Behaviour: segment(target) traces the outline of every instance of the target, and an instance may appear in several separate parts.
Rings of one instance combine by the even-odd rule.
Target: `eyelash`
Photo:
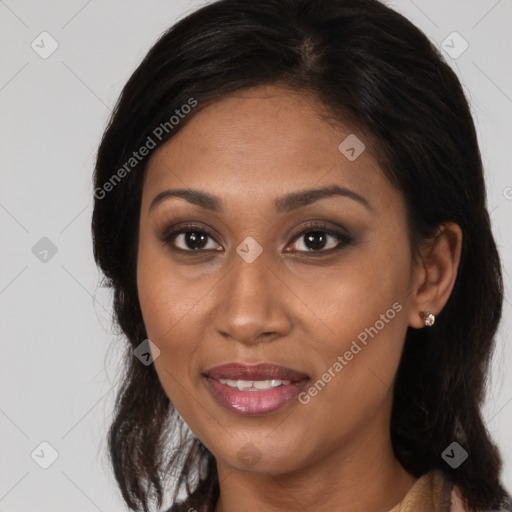
[[[353,237],[343,232],[334,230],[323,224],[315,223],[311,223],[299,232],[294,235],[292,240],[294,241],[311,232],[320,231],[337,239],[339,243],[334,247],[327,250],[322,249],[318,250],[300,251],[290,251],[302,254],[314,255],[317,254],[330,254],[335,251],[339,250],[349,245],[354,241]],[[186,223],[165,232],[159,237],[163,245],[171,245],[171,250],[183,253],[200,254],[206,252],[212,252],[212,249],[199,249],[195,250],[191,249],[186,250],[172,246],[171,242],[177,235],[189,232],[193,232],[206,235],[214,241],[214,238],[211,233],[198,225]]]

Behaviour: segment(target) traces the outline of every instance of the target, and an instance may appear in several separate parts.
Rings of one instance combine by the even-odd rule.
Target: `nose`
[[[249,263],[242,258],[238,254],[234,254],[233,263],[225,276],[215,289],[215,303],[213,313],[213,324],[216,331],[225,337],[247,345],[251,345],[285,336],[290,332],[292,326],[291,313],[289,306],[292,302],[293,294],[279,276],[277,269],[270,268],[264,251],[257,259]]]

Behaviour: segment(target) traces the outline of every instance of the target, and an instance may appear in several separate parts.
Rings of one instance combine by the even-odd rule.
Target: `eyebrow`
[[[349,189],[334,184],[326,187],[314,189],[305,189],[290,193],[275,200],[274,205],[277,213],[285,213],[308,205],[324,198],[336,196],[346,197],[358,202],[364,206],[369,210],[373,210],[365,198]],[[160,192],[152,201],[149,208],[149,212],[159,203],[166,199],[173,197],[180,197],[191,203],[213,212],[220,213],[224,213],[220,197],[199,190],[187,189],[170,189]]]

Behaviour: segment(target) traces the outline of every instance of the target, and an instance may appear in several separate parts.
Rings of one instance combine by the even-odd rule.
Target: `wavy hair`
[[[457,222],[463,231],[462,253],[457,278],[449,300],[431,329],[408,329],[395,383],[390,429],[394,453],[405,469],[417,477],[436,468],[460,488],[469,511],[496,509],[510,505],[510,498],[500,484],[501,457],[482,419],[481,410],[496,333],[502,312],[503,290],[501,266],[488,215],[482,162],[470,109],[458,78],[428,38],[403,16],[376,0],[219,0],[194,11],[167,30],[152,47],[123,88],[98,149],[94,178],[94,206],[92,225],[94,259],[104,274],[103,284],[113,290],[115,320],[127,342],[122,383],[115,402],[115,412],[108,436],[109,457],[120,491],[129,508],[149,511],[152,500],[162,506],[166,478],[175,477],[173,501],[182,490],[186,495],[178,510],[212,511],[220,491],[214,455],[190,433],[161,386],[153,364],[145,367],[132,353],[147,336],[138,299],[136,279],[138,228],[144,173],[151,154],[180,130],[198,111],[232,92],[270,83],[316,95],[333,119],[360,129],[371,143],[372,152],[389,181],[400,190],[406,200],[408,233],[414,255],[444,220]],[[447,465],[440,455],[455,440],[469,453],[469,458],[456,470]],[[173,113],[194,98],[198,106],[171,129],[169,120]],[[142,160],[128,170],[126,164],[150,137],[157,143]],[[171,437],[177,446],[168,453]]]

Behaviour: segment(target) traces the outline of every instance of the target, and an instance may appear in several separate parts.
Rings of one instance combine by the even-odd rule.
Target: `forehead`
[[[147,166],[144,188],[145,196],[154,195],[166,188],[193,188],[206,190],[229,199],[230,191],[234,191],[237,197],[244,196],[246,201],[250,200],[267,202],[269,198],[299,189],[335,183],[356,190],[361,195],[371,195],[372,191],[383,186],[386,180],[367,147],[354,160],[347,157],[345,140],[359,152],[363,148],[364,135],[359,132],[355,133],[350,127],[326,121],[323,116],[327,110],[313,94],[286,90],[273,86],[262,86],[232,94],[198,111],[177,134],[154,153]],[[146,203],[152,198],[144,197]]]

